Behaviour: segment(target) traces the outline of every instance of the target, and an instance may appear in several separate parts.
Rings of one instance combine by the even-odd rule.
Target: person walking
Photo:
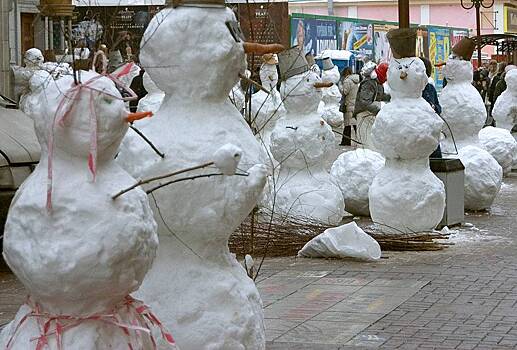
[[[340,105],[340,110],[343,114],[344,120],[344,127],[342,139],[340,145],[345,146],[351,146],[352,134],[353,136],[352,129],[354,129],[354,135],[356,130],[356,122],[353,117],[355,105],[355,102],[359,86],[360,79],[359,75],[352,73],[351,67],[345,67],[341,73],[341,78],[338,85],[340,91],[342,95]]]

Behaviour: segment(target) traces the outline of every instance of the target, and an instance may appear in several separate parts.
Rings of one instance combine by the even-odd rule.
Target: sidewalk
[[[390,349],[517,349],[517,243],[513,240],[517,233],[517,173],[513,172],[504,185],[490,213],[471,214],[465,218],[472,226],[462,228],[450,239],[457,244],[440,252],[386,252],[378,263],[363,263],[341,260],[282,258],[266,260],[258,280],[258,286],[263,299],[268,343],[267,349],[297,350]],[[0,324],[10,321],[25,297],[24,291],[13,275],[0,266]]]

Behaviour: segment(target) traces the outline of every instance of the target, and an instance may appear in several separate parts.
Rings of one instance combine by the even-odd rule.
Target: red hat
[[[387,78],[388,64],[384,62],[382,63],[380,63],[375,69],[378,81],[382,84],[385,82],[386,82]]]

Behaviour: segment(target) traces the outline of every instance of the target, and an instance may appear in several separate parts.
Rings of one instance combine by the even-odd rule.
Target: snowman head
[[[426,85],[428,80],[425,68],[423,61],[416,57],[406,57],[404,58],[392,58],[388,70],[388,82],[391,92],[391,96],[394,98],[421,98],[422,92]]]
[[[269,64],[263,63],[260,69],[260,79],[263,86],[267,89],[271,91],[271,90],[275,89],[278,82],[279,76],[278,78],[277,66],[272,64]]]
[[[471,62],[467,61],[455,56],[451,56],[443,67],[443,73],[448,83],[466,83],[470,84],[473,79],[473,68]]]
[[[505,75],[505,81],[507,85],[507,91],[511,91],[512,95],[517,95],[517,69],[512,69],[508,71],[507,71]]]
[[[337,84],[339,82],[340,78],[339,68],[338,67],[334,65],[331,69],[323,70],[321,74],[323,80],[325,81],[329,81],[335,84]]]
[[[128,128],[128,113],[119,91],[110,79],[93,72],[87,72],[81,71],[81,80],[84,86],[79,89],[72,76],[66,76],[55,81],[51,80],[47,87],[40,93],[40,100],[42,104],[39,115],[34,117],[42,119],[35,123],[36,132],[44,150],[48,142],[53,124],[53,147],[60,150],[64,153],[79,157],[87,158],[90,153],[92,142],[92,129],[96,122],[96,131],[97,159],[113,159],[119,147],[120,143]]]
[[[38,68],[42,65],[44,61],[44,57],[42,53],[39,49],[35,48],[31,48],[26,51],[24,55],[24,62],[26,67],[29,68]]]
[[[282,82],[280,91],[286,110],[291,113],[302,114],[306,114],[316,112],[322,97],[322,90],[318,86],[321,82],[321,78],[313,71],[309,70],[307,72],[293,76]]]
[[[147,72],[144,72],[142,79],[144,88],[149,94],[158,93],[163,93],[156,85]]]

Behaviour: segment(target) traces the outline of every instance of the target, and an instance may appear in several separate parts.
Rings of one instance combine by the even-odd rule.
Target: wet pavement
[[[264,302],[265,322],[268,342],[267,349],[333,350],[346,349],[517,349],[517,244],[513,238],[517,233],[517,173],[513,172],[509,178],[505,178],[503,187],[490,212],[471,213],[465,217],[466,225],[458,229],[452,228],[451,240],[455,245],[439,252],[384,252],[382,260],[372,263],[364,263],[347,260],[339,260],[284,258],[267,259],[258,278],[258,286]],[[4,266],[0,265],[0,325],[9,321],[25,298],[24,288]]]

